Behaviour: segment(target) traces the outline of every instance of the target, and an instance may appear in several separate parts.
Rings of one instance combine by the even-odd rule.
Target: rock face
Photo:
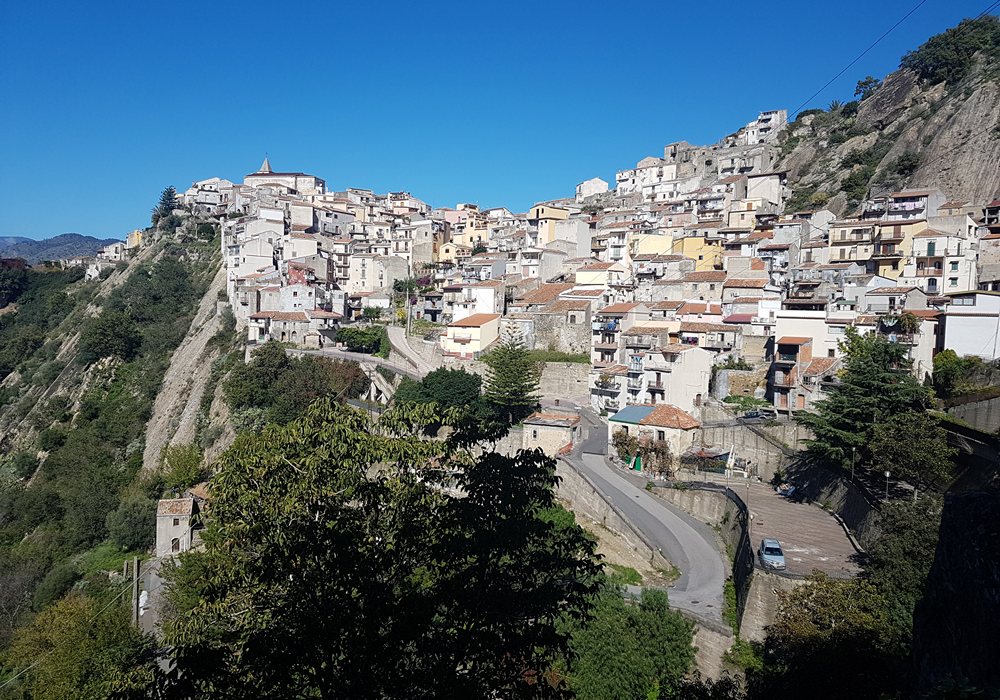
[[[967,678],[973,686],[1000,688],[1000,540],[1000,493],[954,493],[946,497],[935,560],[928,577],[924,598],[915,611],[913,654],[917,689],[922,692],[931,690],[947,676]]]
[[[1000,197],[1000,88],[996,69],[980,64],[958,85],[922,83],[910,70],[899,70],[885,77],[881,87],[859,105],[853,120],[833,113],[808,116],[790,126],[787,135],[798,139],[795,147],[787,151],[777,168],[789,171],[790,186],[794,190],[808,187],[831,197],[829,208],[839,215],[856,210],[856,203],[849,204],[841,193],[841,183],[853,169],[843,162],[851,152],[863,153],[875,149],[881,158],[869,182],[870,195],[907,187],[940,188],[949,201],[970,201],[982,205]],[[911,174],[903,175],[893,172],[893,166],[903,154],[919,155],[919,167]],[[890,148],[876,148],[876,141]]]

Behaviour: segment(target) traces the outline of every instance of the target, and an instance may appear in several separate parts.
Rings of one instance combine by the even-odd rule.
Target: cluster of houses
[[[642,416],[654,434],[656,419],[687,427],[710,392],[720,393],[715,381],[718,365],[753,367],[754,382],[726,390],[767,398],[779,415],[810,407],[836,379],[841,360],[839,342],[849,325],[907,345],[918,377],[929,373],[935,352],[945,348],[991,360],[1000,357],[1000,202],[951,201],[937,188],[912,188],[872,197],[851,217],[839,217],[830,210],[786,211],[787,173],[776,168],[780,155],[776,137],[787,122],[787,112],[775,109],[714,145],[668,144],[663,153],[617,173],[613,186],[597,177],[577,185],[574,197],[542,202],[521,213],[469,204],[435,208],[405,192],[379,194],[363,189],[328,190],[324,179],[298,172],[275,172],[268,161],[238,184],[217,177],[195,183],[178,198],[188,210],[220,219],[229,301],[250,342],[274,339],[318,348],[333,343],[338,327],[360,321],[369,306],[422,325],[442,357],[476,359],[507,332],[517,332],[528,347],[588,356],[592,367],[588,389],[592,408],[612,415],[630,406],[673,407]]]

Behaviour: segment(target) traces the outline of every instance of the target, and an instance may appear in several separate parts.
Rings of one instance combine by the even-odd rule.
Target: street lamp
[[[856,463],[856,447],[852,447],[852,465],[851,480],[853,484],[855,471]]]
[[[889,481],[890,473],[888,470],[884,472],[886,479],[886,493],[885,500],[887,503],[888,499],[889,487]]]

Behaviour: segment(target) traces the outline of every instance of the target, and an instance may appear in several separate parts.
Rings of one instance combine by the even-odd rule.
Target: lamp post
[[[852,464],[851,481],[853,484],[855,471],[856,463],[856,447],[852,447]]]
[[[890,473],[888,470],[884,472],[886,479],[886,490],[885,501],[888,502],[889,485],[889,481]]]

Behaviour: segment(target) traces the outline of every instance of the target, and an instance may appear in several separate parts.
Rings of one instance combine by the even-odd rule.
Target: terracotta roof
[[[664,334],[668,334],[671,332],[669,327],[649,324],[636,324],[622,334],[625,335]]]
[[[956,237],[959,235],[956,233],[949,233],[929,228],[913,235],[914,238],[919,237],[926,237],[947,236]]]
[[[479,313],[449,324],[449,327],[480,327],[492,321],[500,318],[502,314],[497,314]]]
[[[727,288],[762,288],[771,282],[767,279],[727,279],[723,286]]]
[[[537,424],[546,425],[554,427],[572,427],[580,422],[580,417],[578,416],[563,414],[547,414],[536,412],[524,419],[524,424]]]
[[[803,375],[818,375],[826,372],[840,360],[836,358],[817,358],[812,360],[803,373]]]
[[[651,413],[639,421],[639,425],[648,425],[678,429],[692,429],[700,426],[700,422],[682,410],[672,405],[666,404],[658,404]]]
[[[523,304],[546,304],[552,301],[562,293],[571,289],[575,286],[573,283],[553,283],[549,284],[542,284],[535,290],[517,299],[518,305]]]
[[[920,291],[918,287],[884,287],[869,291],[865,294],[870,295],[898,295],[907,293],[914,290]]]
[[[803,248],[814,248],[827,247],[828,243],[820,241],[813,242],[807,243],[801,246]]]
[[[193,514],[194,498],[175,498],[173,499],[163,499],[158,502],[157,515],[189,515]]]
[[[624,314],[634,309],[639,305],[636,303],[616,303],[600,310],[598,313],[602,314],[619,313]]]
[[[755,303],[759,303],[764,297],[736,297],[732,299],[730,303],[736,304]]]
[[[916,197],[928,196],[933,194],[938,190],[915,190],[913,191],[904,191],[891,193],[889,196],[893,198]]]
[[[598,263],[593,263],[579,268],[579,271],[597,271],[608,270],[618,263],[600,262]]]
[[[856,263],[852,262],[838,263],[833,263],[823,264],[818,267],[821,269],[848,269]]]
[[[628,371],[627,366],[618,364],[620,365],[615,365],[605,368],[601,368],[598,370],[591,370],[596,371],[601,374],[626,375]]]
[[[684,282],[717,281],[724,281],[727,277],[727,272],[723,271],[709,270],[711,271],[702,271],[689,273],[684,278]]]
[[[696,345],[676,343],[672,343],[656,348],[657,352],[672,354],[679,354],[697,348]]]
[[[575,288],[563,293],[567,296],[575,296],[596,297],[600,296],[604,293],[604,289],[575,289]]]
[[[656,280],[652,283],[655,285],[668,285],[683,284],[685,280],[681,279],[673,279],[671,280]],[[1000,237],[1000,234],[997,235]]]
[[[495,288],[503,285],[502,281],[498,279],[487,279],[475,283],[469,284],[464,285],[464,287]]]
[[[652,310],[674,310],[678,309],[682,305],[687,302],[681,301],[661,301],[649,307]]]
[[[586,311],[591,305],[591,301],[583,300],[559,299],[549,304],[538,311],[538,313],[563,313],[571,311]]]
[[[751,323],[753,318],[753,314],[733,314],[722,320],[728,324]]]
[[[702,314],[721,315],[722,311],[721,304],[697,301],[687,302],[676,310],[678,314]]]
[[[306,322],[308,319],[304,312],[289,312],[268,311],[255,313],[249,318],[260,319],[270,319],[274,321],[299,322]]]
[[[717,184],[726,184],[733,183],[737,182],[745,177],[744,175],[733,175],[719,180]]]
[[[329,312],[324,310],[320,310],[308,310],[303,313],[312,318],[330,318],[337,319],[342,318],[342,314],[335,312]]]
[[[760,271],[766,270],[766,265],[762,259],[756,258],[751,258],[751,262],[750,267],[751,270]]]
[[[735,332],[740,330],[739,327],[722,324],[691,322],[682,322],[680,325],[680,332]]]
[[[802,345],[806,343],[811,342],[813,339],[809,337],[785,336],[776,341],[778,344],[797,345]]]

